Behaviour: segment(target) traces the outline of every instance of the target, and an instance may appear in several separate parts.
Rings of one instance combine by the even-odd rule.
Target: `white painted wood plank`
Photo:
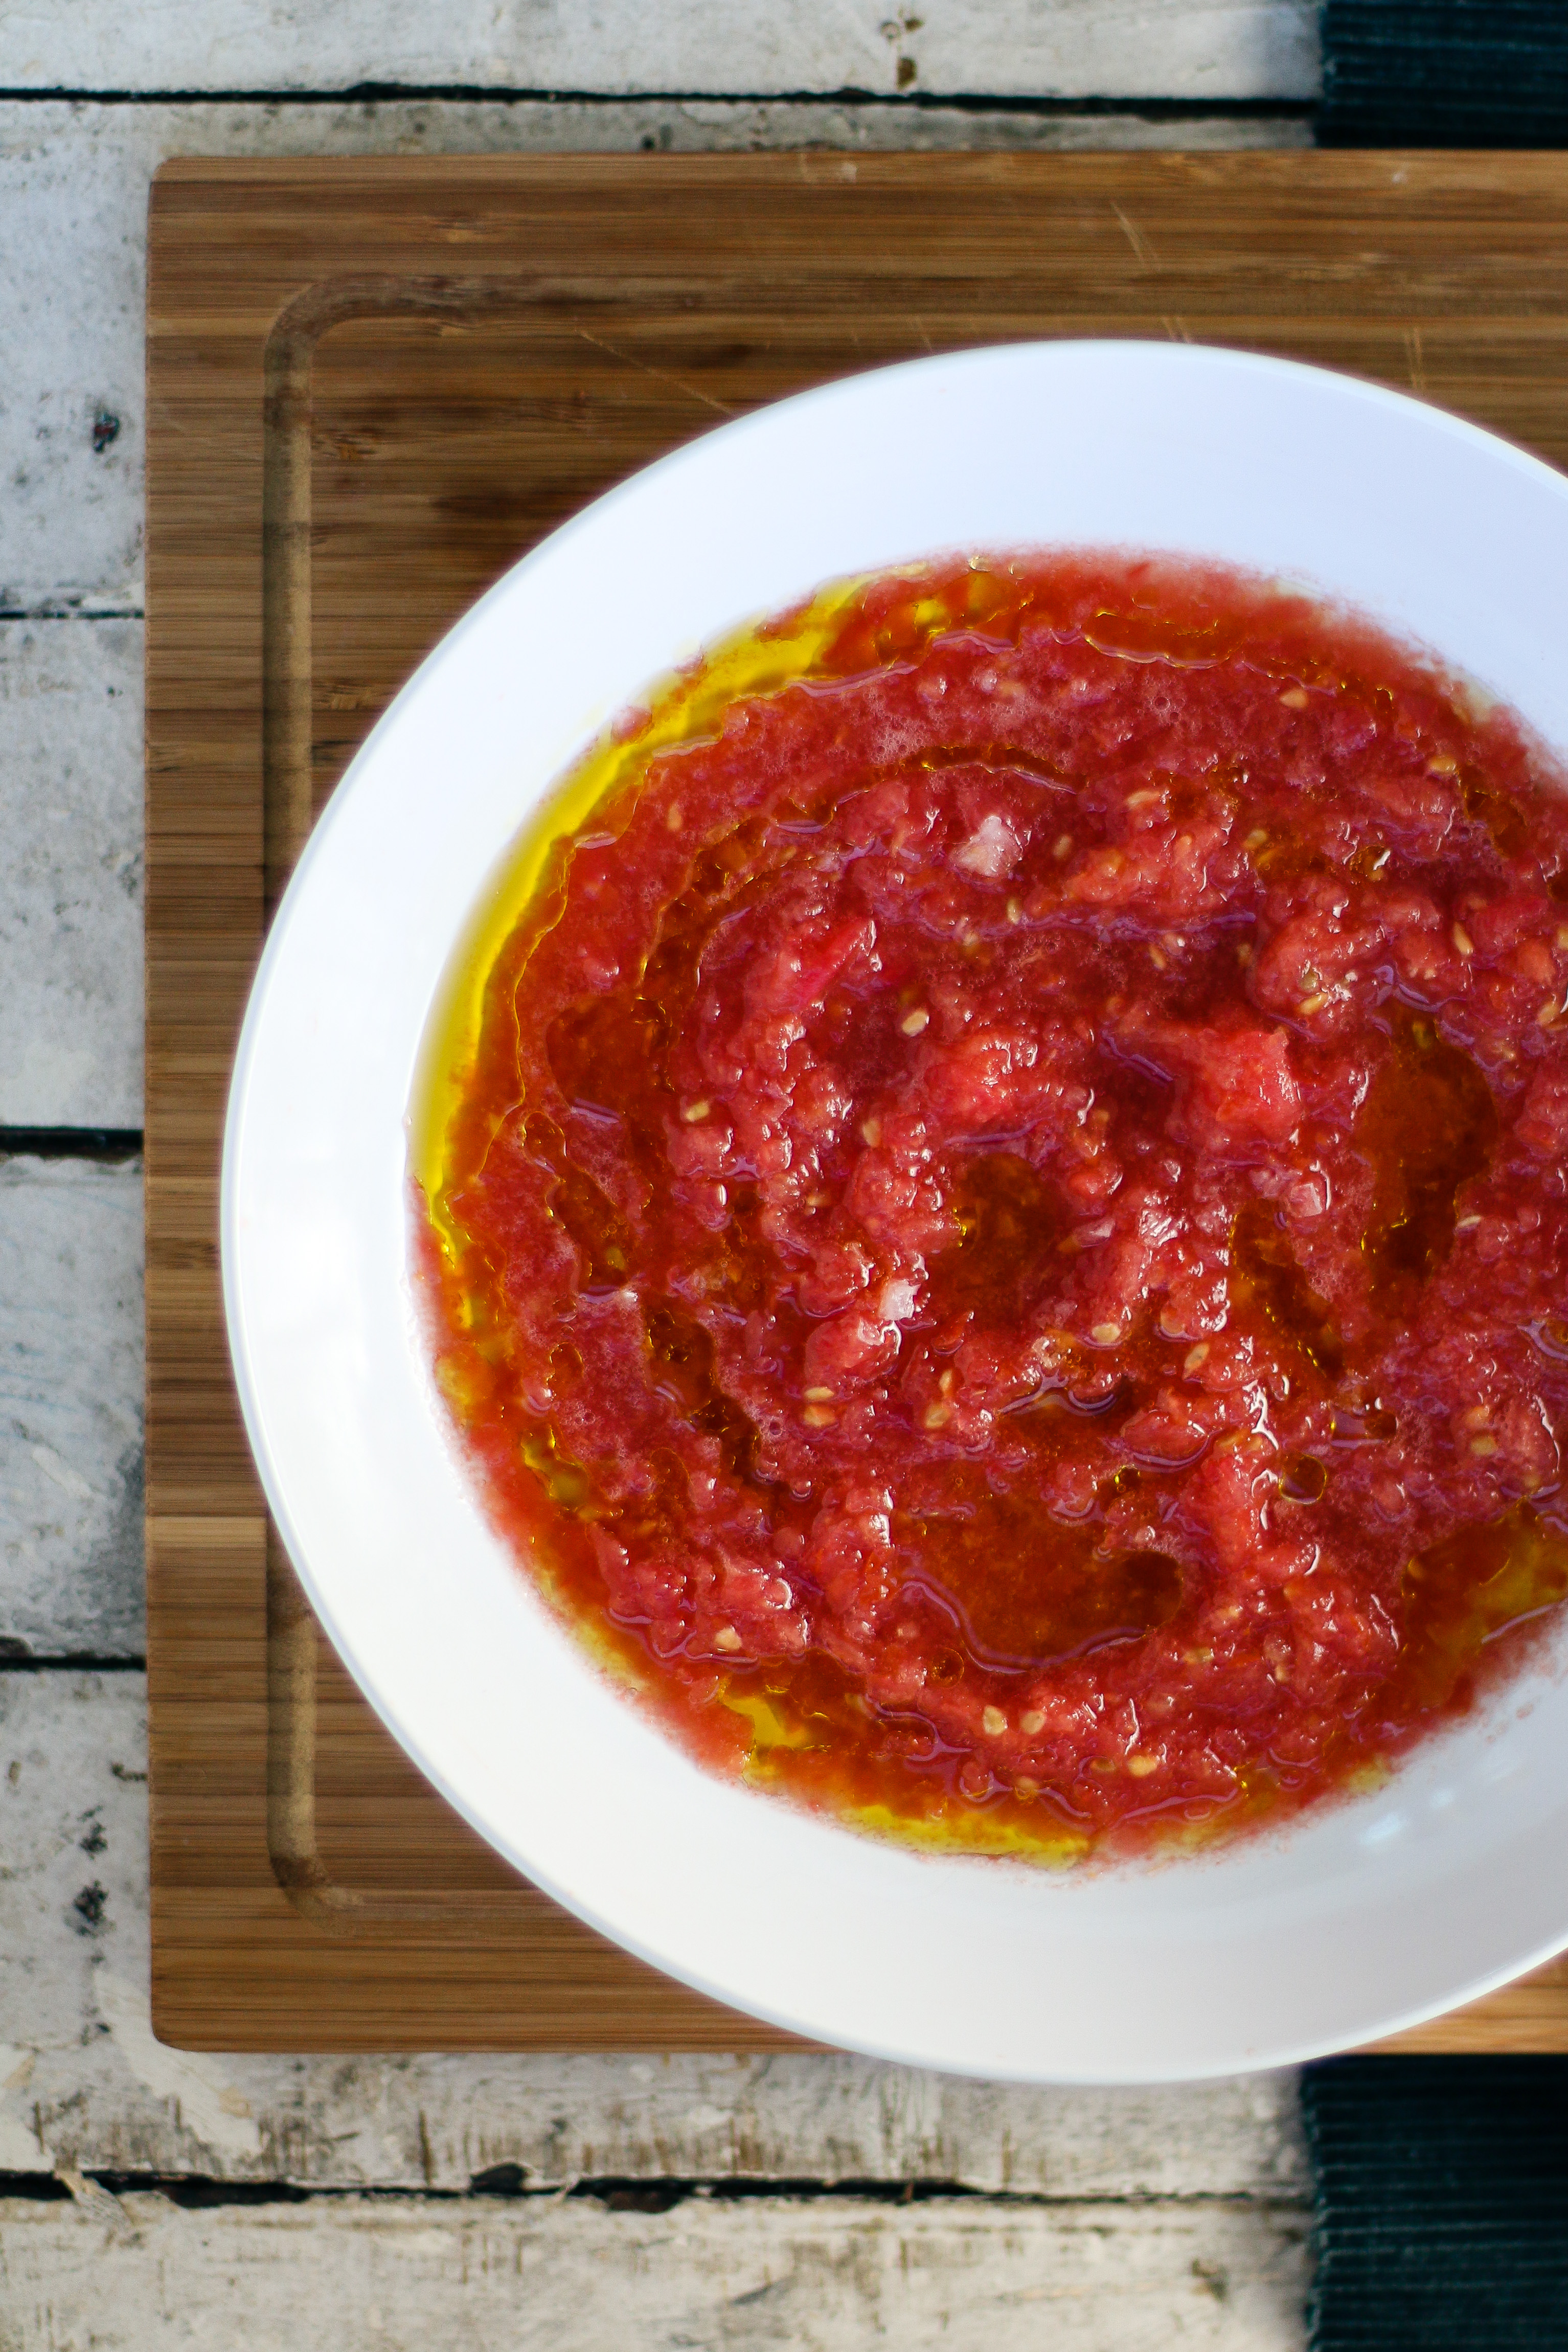
[[[144,1694],[140,1675],[0,1674],[0,2170],[108,2170],[297,2182],[313,2186],[465,2189],[474,2175],[508,2165],[537,2187],[612,2177],[873,2181],[915,2179],[1061,2199],[1250,2197],[1296,2210],[1307,2182],[1293,2075],[1154,2091],[1023,2090],[945,2078],[842,2056],[276,2058],[179,2053],[153,2042],[148,2020]]]
[[[342,0],[327,11],[291,0],[259,10],[242,0],[166,0],[157,7],[124,7],[107,0],[14,0],[0,17],[0,87],[105,91],[335,90],[365,83],[634,94],[671,90],[754,95],[838,90],[1282,100],[1314,95],[1320,75],[1314,10],[1306,0],[925,0],[893,8],[877,0],[688,0],[678,9],[606,0],[590,10],[538,0],[455,0],[435,12],[413,0]]]
[[[89,625],[57,619],[0,624],[0,1125],[140,1127],[141,1119],[142,624],[103,619]]]
[[[5,2343],[16,2352],[52,2352],[90,2343],[97,2352],[160,2352],[178,2345],[245,2343],[248,2352],[328,2352],[370,2344],[392,2352],[617,2352],[787,2347],[793,2352],[846,2352],[873,2340],[953,2352],[1165,2352],[1174,2343],[1221,2352],[1297,2352],[1306,2286],[1302,2216],[1262,2207],[1003,2207],[959,2200],[890,2208],[856,2201],[688,2200],[662,2217],[611,2212],[586,2200],[332,2201],[188,2211],[146,2192],[127,2194],[116,2214],[101,2204],[0,2203],[0,2273],[5,2280]]]
[[[141,1506],[141,1186],[140,1167],[18,1158],[0,1160],[0,1643],[44,1655],[88,1652],[105,1656],[139,1655],[144,1645]]]
[[[142,335],[146,195],[154,168],[170,155],[437,153],[778,148],[810,142],[860,150],[1274,145],[1307,143],[1304,122],[1274,119],[1146,121],[1132,116],[1066,118],[823,104],[721,104],[699,101],[632,104],[455,103],[99,105],[9,101],[0,107],[0,348],[6,356],[0,383],[0,612],[136,610],[141,604]],[[172,24],[182,12],[114,7],[105,18],[127,29]],[[309,55],[333,37],[342,11],[312,14]],[[645,12],[671,25],[686,20],[684,10]],[[0,10],[0,45],[19,19]],[[73,50],[81,38],[75,3],[68,16]],[[17,79],[17,68],[0,65],[0,87]]]

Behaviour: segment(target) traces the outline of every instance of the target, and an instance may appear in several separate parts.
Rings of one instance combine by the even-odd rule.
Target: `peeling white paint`
[[[687,2128],[695,2132],[705,2132],[724,2128],[734,2121],[734,2110],[727,2110],[711,2105],[700,2104],[687,2109],[682,2120]]]
[[[0,2042],[0,2171],[47,2171],[53,2168],[53,2158],[33,2126],[16,2111],[16,2095],[25,2092],[35,2070],[37,2053],[33,2049]]]
[[[30,2080],[37,2063],[37,2052],[31,2049],[9,2044],[0,2044],[0,2091],[6,2092],[23,2090]]]
[[[141,626],[136,620],[0,623],[0,821],[5,845],[0,912],[0,1124],[138,1126],[141,1121]],[[35,443],[26,486],[9,478],[0,512],[0,606],[20,603],[16,572],[34,499],[44,495],[50,530],[62,549],[98,509],[70,476],[66,449]],[[7,296],[14,260],[0,251],[0,348],[6,352],[6,385],[0,404],[0,471],[26,431],[16,413],[13,354],[36,339],[40,322]],[[57,510],[68,488],[82,505],[61,530]],[[6,213],[5,158],[0,148],[0,214]]]
[[[259,2155],[262,2138],[249,2104],[233,2083],[223,2060],[209,2055],[174,2051],[157,2042],[152,2029],[146,1995],[103,1967],[93,1975],[99,2009],[135,2077],[156,2096],[177,2102],[181,2125],[204,2145],[231,2156]]]
[[[36,1443],[28,1448],[31,1457],[49,1481],[76,1500],[91,1500],[93,1491],[90,1484],[60,1457],[50,1446]]]
[[[667,2352],[683,2346],[724,2352],[858,2352],[885,2343],[906,2352],[1302,2352],[1306,2216],[1265,2207],[1098,2204],[1019,2207],[937,2200],[901,2208],[857,2200],[688,2200],[665,2216],[616,2212],[583,2200],[320,2200],[300,2204],[183,2210],[158,2196],[129,2191],[119,2200],[130,2229],[108,2227],[84,2204],[4,2203],[5,2352],[169,2352],[172,2345],[244,2345],[248,2352],[336,2352],[371,2341],[387,2352]]]
[[[140,2243],[140,2235],[133,2218],[120,2200],[102,2184],[71,2168],[62,2168],[57,2175],[80,2214],[105,2231],[107,2245],[120,2242]]]
[[[140,1493],[142,1370],[141,1181],[138,1166],[18,1157],[0,1161],[0,1633],[45,1656],[75,1651],[136,1655],[144,1646]],[[13,1004],[4,906],[7,887],[18,888],[0,805],[0,834],[8,843],[0,886],[0,1001],[10,1026]],[[0,627],[0,676],[5,673],[6,632]],[[59,1019],[76,1017],[51,997]],[[16,1024],[28,1019],[25,997]]]

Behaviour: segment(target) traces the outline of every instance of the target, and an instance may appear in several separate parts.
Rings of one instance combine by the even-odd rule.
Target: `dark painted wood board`
[[[267,1528],[232,1391],[217,1282],[215,1207],[222,1115],[234,1043],[269,903],[344,763],[409,671],[474,598],[556,522],[634,467],[727,417],[822,379],[929,351],[1041,335],[1126,334],[1219,341],[1320,361],[1427,394],[1568,465],[1568,156],[1468,153],[841,157],[820,152],[761,156],[172,163],[158,176],[150,216],[148,545],[148,1493],[154,2021],[168,2040],[209,2048],[759,2048],[786,2039],[687,1992],[580,1927],[500,1863],[418,1778],[322,1643]],[[1568,1969],[1560,1967],[1407,2040],[1423,2048],[1568,2049]]]

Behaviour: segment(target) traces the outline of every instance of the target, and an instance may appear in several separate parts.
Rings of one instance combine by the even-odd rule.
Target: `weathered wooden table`
[[[835,2057],[266,2059],[183,2055],[156,2043],[149,2025],[141,1470],[141,748],[143,221],[150,173],[166,155],[794,146],[1056,148],[1307,144],[1316,68],[1312,8],[1297,0],[925,1],[925,13],[802,0],[768,13],[723,0],[646,12],[617,0],[590,14],[356,0],[329,11],[46,0],[0,19],[0,2339],[9,2347],[215,2345],[842,2346],[886,2334],[906,2344],[1292,2347],[1301,2342],[1307,2189],[1291,2077],[1137,2095],[998,2090]]]

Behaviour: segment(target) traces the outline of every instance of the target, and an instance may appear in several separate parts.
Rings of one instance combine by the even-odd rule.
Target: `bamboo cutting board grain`
[[[232,1390],[219,1299],[215,1208],[223,1109],[234,1044],[268,906],[348,759],[409,671],[475,596],[561,518],[642,463],[726,418],[824,378],[935,350],[1042,335],[1130,334],[1233,343],[1345,367],[1431,396],[1568,463],[1568,157],[1470,153],[844,157],[818,152],[754,157],[172,163],[154,184],[150,234],[148,564],[148,1512],[154,2023],[171,2042],[224,2050],[765,2048],[787,2042],[622,1955],[519,1880],[419,1780],[321,1641],[266,1521]],[[1427,2049],[1568,2049],[1568,1969],[1561,1965],[1406,2040]]]

